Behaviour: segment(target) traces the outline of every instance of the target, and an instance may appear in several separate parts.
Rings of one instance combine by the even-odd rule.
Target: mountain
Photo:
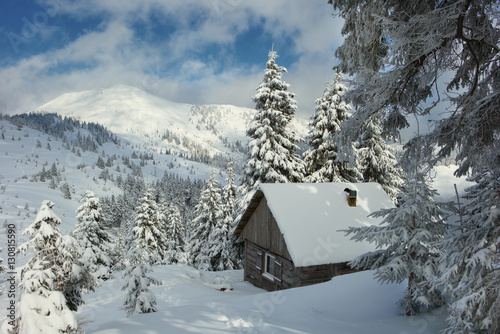
[[[99,123],[115,133],[134,142],[140,142],[155,151],[166,150],[173,154],[183,154],[198,161],[204,161],[201,156],[213,157],[219,156],[227,160],[232,160],[241,165],[244,158],[247,146],[246,129],[254,114],[254,109],[245,108],[228,105],[194,105],[172,102],[144,91],[138,88],[124,85],[118,85],[103,89],[98,89],[80,92],[67,93],[39,107],[34,111],[54,113],[75,118],[83,121]],[[301,136],[307,135],[307,122],[303,120],[295,120],[292,125],[293,129]]]

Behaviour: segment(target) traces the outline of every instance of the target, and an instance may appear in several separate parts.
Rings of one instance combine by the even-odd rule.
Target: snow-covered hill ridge
[[[244,156],[243,152],[246,148],[246,128],[255,113],[254,109],[245,108],[228,105],[194,105],[172,102],[134,87],[123,85],[118,85],[103,89],[97,89],[80,92],[67,93],[37,108],[36,111],[56,113],[63,116],[73,117],[79,120],[95,122],[103,125],[113,132],[135,141],[139,140],[144,143],[148,143],[152,148],[168,150],[173,153],[202,154],[212,156],[219,154],[231,160],[240,161]],[[302,136],[307,134],[307,122],[303,120],[295,120],[292,125],[294,130]]]

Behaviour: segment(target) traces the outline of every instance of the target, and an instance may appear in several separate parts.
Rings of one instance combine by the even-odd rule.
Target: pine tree
[[[230,250],[230,259],[232,260],[232,264],[235,269],[243,267],[244,251],[244,239],[240,236],[233,235],[239,221],[237,218],[238,210],[238,199],[239,190],[235,183],[235,175],[232,162],[230,163],[227,170],[228,176],[226,180],[226,184],[222,190],[223,210],[224,223],[229,227],[229,242],[228,246]]]
[[[79,332],[76,318],[71,310],[67,307],[65,298],[61,291],[57,291],[57,279],[51,268],[44,269],[45,264],[38,259],[30,264],[30,268],[23,272],[21,285],[23,292],[18,307],[18,316],[10,333],[14,334],[35,334],[58,333],[77,333]]]
[[[359,107],[348,132],[356,135],[364,121],[371,115],[383,109],[390,111],[385,124],[392,131],[409,125],[407,117],[428,113],[441,106],[441,97],[447,95],[451,103],[449,107],[453,112],[439,114],[440,118],[429,137],[432,142],[441,146],[439,156],[447,156],[457,151],[460,164],[458,171],[459,175],[466,175],[470,168],[476,166],[480,171],[485,164],[490,169],[497,169],[499,153],[498,134],[500,127],[500,97],[498,93],[500,89],[499,61],[500,29],[497,23],[498,13],[497,0],[468,1],[456,0],[427,2],[362,0],[356,1],[328,0],[345,21],[342,32],[345,36],[344,42],[334,53],[341,62],[336,68],[354,78],[347,97]],[[446,87],[438,84],[444,76],[448,79]]]
[[[146,250],[139,248],[134,248],[127,254],[130,265],[127,268],[123,276],[125,282],[122,288],[126,293],[125,300],[123,306],[129,316],[134,313],[147,313],[156,312],[156,298],[149,288],[151,284],[157,285],[161,284],[161,282],[147,275],[152,269],[150,263],[149,255]]]
[[[126,262],[125,264],[127,250],[130,248],[127,240],[131,233],[126,231],[123,223],[123,226],[120,226],[117,237],[115,240],[113,251],[112,265],[111,269],[112,271],[123,270],[126,266]]]
[[[17,319],[16,330],[22,333],[44,333],[56,330],[71,332],[77,331],[76,321],[71,311],[76,309],[83,301],[81,297],[81,288],[92,290],[94,285],[91,277],[79,261],[80,251],[75,240],[69,236],[62,236],[57,226],[61,224],[61,220],[52,212],[53,202],[44,200],[34,221],[23,233],[29,235],[30,239],[18,247],[24,255],[30,249],[33,255],[21,271],[21,278],[24,292],[19,305],[20,313]]]
[[[407,171],[407,186],[400,194],[398,208],[385,209],[372,213],[372,217],[385,217],[380,225],[376,225],[361,227],[351,227],[346,232],[353,235],[351,239],[358,241],[365,240],[376,245],[380,250],[362,255],[349,263],[354,267],[375,270],[376,276],[380,282],[401,283],[408,278],[408,286],[405,296],[398,304],[406,315],[414,315],[429,307],[440,306],[445,302],[439,291],[428,281],[438,274],[437,267],[437,260],[441,250],[434,245],[442,240],[445,232],[445,225],[442,220],[441,206],[432,199],[438,193],[429,187],[429,181],[424,170],[415,159],[410,165],[412,169]]]
[[[332,82],[327,83],[323,96],[315,101],[316,105],[314,114],[311,118],[310,125],[311,129],[308,135],[307,141],[310,147],[304,154],[304,158],[307,174],[306,180],[309,182],[338,182],[345,181],[341,175],[340,169],[344,167],[343,163],[337,160],[339,148],[337,142],[340,131],[342,122],[348,119],[351,108],[348,104],[344,102],[342,97],[348,88],[340,82],[344,79],[340,73],[336,73],[335,78]]]
[[[132,243],[131,248],[139,248],[146,252],[151,263],[152,264],[163,261],[165,248],[168,241],[164,230],[160,220],[160,214],[158,206],[154,199],[152,188],[148,188],[145,194],[140,200],[139,206],[137,207],[134,225],[132,229]]]
[[[76,212],[77,223],[73,232],[73,236],[77,239],[83,250],[82,261],[91,273],[95,273],[97,278],[106,274],[111,264],[111,258],[113,254],[113,250],[111,237],[107,231],[103,228],[104,222],[99,200],[91,190],[87,190],[80,202],[81,204]]]
[[[175,204],[171,203],[163,210],[165,211],[163,215],[165,218],[166,233],[167,243],[165,253],[164,262],[168,264],[175,263],[187,263],[188,261],[186,249],[185,232],[184,226],[183,226],[179,209]]]
[[[82,261],[83,252],[77,240],[68,235],[64,235],[57,241],[58,253],[56,257],[56,264],[61,270],[57,273],[68,308],[73,311],[77,311],[79,306],[83,304],[82,292],[87,291],[93,291],[96,284],[95,279],[87,269]]]
[[[62,190],[65,199],[71,199],[71,193],[69,184],[66,182],[64,183],[63,183],[61,187],[61,192]]]
[[[402,172],[395,157],[387,146],[383,136],[382,114],[379,113],[374,115],[367,120],[363,126],[358,152],[360,156],[360,165],[362,166],[363,182],[374,182],[379,183],[391,198],[395,199],[401,186],[403,185]]]
[[[467,189],[465,198],[468,202],[464,208],[461,221],[453,227],[444,243],[445,254],[440,258],[442,274],[435,284],[444,287],[444,292],[451,296],[451,302],[449,308],[448,326],[444,332],[449,333],[498,333],[500,329],[500,258],[499,254],[500,246],[500,176],[490,171],[475,174],[470,180],[477,183],[473,186]]]
[[[328,0],[345,20],[343,31],[346,36],[344,43],[335,53],[340,60],[339,70],[354,77],[353,86],[348,97],[359,106],[356,119],[350,126],[350,133],[356,133],[362,123],[372,114],[385,108],[390,111],[385,123],[387,130],[397,130],[409,125],[407,118],[429,113],[436,108],[444,95],[448,96],[450,113],[440,113],[440,119],[427,137],[429,144],[440,146],[438,157],[446,157],[456,153],[458,166],[456,176],[480,173],[486,170],[499,177],[500,142],[498,138],[500,127],[500,64],[498,60],[500,39],[500,28],[497,23],[498,11],[497,1],[468,1],[454,0],[443,2],[416,2],[400,1],[382,2],[365,0],[353,2]],[[489,331],[489,329],[477,329],[490,322],[490,313],[481,305],[476,314],[464,313],[464,302],[471,301],[471,307],[475,307],[480,299],[472,300],[463,299],[466,295],[460,287],[470,285],[473,275],[468,275],[461,271],[466,260],[468,271],[481,273],[483,267],[479,262],[471,263],[478,259],[474,254],[483,247],[474,244],[474,229],[465,228],[455,231],[457,240],[463,239],[464,256],[450,256],[445,258],[448,268],[456,268],[458,275],[450,276],[458,290],[454,298],[463,304],[453,304],[459,308],[451,316],[450,328],[459,328],[461,323],[475,330]],[[490,220],[487,216],[498,211],[497,206],[492,212],[490,207],[481,209],[485,213],[474,213],[476,224]],[[489,284],[478,273],[473,290],[480,291]],[[460,254],[459,249],[447,242],[444,247],[450,247],[446,254]],[[451,74],[452,78],[444,88],[437,83]],[[421,108],[426,101],[428,108]]]
[[[201,195],[200,201],[195,208],[195,212],[196,216],[192,223],[193,227],[193,231],[190,240],[190,263],[200,270],[214,270],[211,255],[210,243],[209,242],[212,231],[221,219],[223,214],[221,206],[221,191],[218,182],[215,178],[215,171],[212,171],[209,180],[206,181],[206,186]]]
[[[234,211],[236,191],[237,190],[234,181],[234,172],[230,163],[228,170],[227,184],[222,190],[222,195],[221,209],[222,213],[221,218],[217,220],[215,225],[211,231],[208,240],[211,252],[209,256],[211,260],[213,270],[221,271],[224,270],[232,270],[236,268],[238,258],[234,258],[235,252],[233,246],[234,238],[232,234],[234,217]]]
[[[245,183],[249,191],[255,189],[259,183],[271,183],[302,182],[304,173],[304,166],[302,161],[296,153],[299,148],[296,143],[301,142],[301,138],[288,128],[297,109],[296,101],[294,99],[294,94],[288,91],[290,85],[282,80],[282,73],[287,72],[285,68],[277,65],[275,61],[278,56],[276,52],[270,50],[263,81],[257,88],[257,92],[253,99],[256,104],[257,113],[247,128],[247,135],[249,139],[249,158],[244,171],[245,175]]]
[[[56,189],[57,187],[57,185],[55,181],[55,178],[52,178],[50,182],[49,188],[50,187],[52,189]]]
[[[227,270],[233,270],[237,266],[233,258],[231,233],[230,226],[230,221],[227,219],[219,219],[209,235],[208,242],[210,249],[209,255],[212,270],[218,271]]]

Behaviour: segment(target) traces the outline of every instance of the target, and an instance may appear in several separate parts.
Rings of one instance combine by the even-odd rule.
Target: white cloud
[[[45,4],[56,1],[58,7],[52,6],[54,15],[68,15],[79,22],[88,17],[106,17],[106,21],[95,31],[84,31],[77,39],[68,42],[64,47],[25,59],[10,67],[0,68],[0,112],[24,112],[36,107],[65,92],[104,87],[120,83],[133,85],[172,100],[190,103],[226,103],[252,107],[251,98],[262,78],[265,63],[248,68],[234,61],[235,42],[240,34],[246,31],[254,24],[262,24],[265,32],[275,40],[277,49],[287,47],[297,56],[296,61],[288,67],[289,73],[284,75],[284,79],[292,85],[292,91],[296,94],[302,114],[309,118],[314,106],[314,100],[322,94],[326,80],[331,79],[335,48],[341,43],[340,24],[331,17],[332,8],[325,1],[277,0],[273,1],[263,0],[246,1],[240,0],[135,1],[131,0],[85,1],[44,0]],[[147,26],[152,12],[157,19],[163,19],[176,27],[176,31],[149,44],[140,37],[134,29],[134,23],[140,22]],[[212,46],[217,46],[229,53],[219,52],[215,57],[205,56]],[[285,37],[293,39],[293,45],[283,45]]]

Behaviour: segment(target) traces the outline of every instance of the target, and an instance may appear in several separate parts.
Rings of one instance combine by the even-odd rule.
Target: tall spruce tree
[[[376,245],[380,250],[362,255],[350,263],[353,267],[375,270],[376,276],[380,282],[400,283],[407,279],[408,285],[405,295],[398,305],[406,315],[414,315],[430,307],[441,306],[445,301],[438,289],[429,281],[438,275],[438,269],[437,260],[440,255],[440,249],[436,247],[436,243],[440,242],[444,236],[445,228],[441,206],[432,199],[438,192],[429,186],[428,169],[424,169],[421,160],[415,157],[409,161],[407,174],[406,186],[400,194],[398,208],[385,209],[372,213],[372,217],[385,217],[380,225],[349,228],[346,232],[354,235],[350,238],[357,241],[367,241]]]
[[[223,209],[224,213],[225,224],[229,226],[229,239],[230,257],[233,262],[234,268],[243,268],[244,250],[244,239],[240,236],[233,235],[239,221],[237,218],[238,214],[238,201],[239,201],[238,197],[240,193],[239,189],[236,185],[235,180],[235,175],[232,162],[230,163],[227,170],[228,176],[226,180],[226,184],[222,190]]]
[[[76,212],[77,223],[73,232],[73,236],[77,239],[84,251],[82,257],[82,261],[89,271],[99,277],[105,274],[111,264],[111,259],[113,252],[112,239],[108,232],[103,228],[104,222],[99,200],[91,190],[87,190],[80,202],[81,204]]]
[[[59,281],[58,289],[60,288],[66,299],[66,303],[69,309],[73,311],[77,311],[79,306],[85,303],[82,296],[83,292],[93,291],[97,283],[91,273],[87,268],[82,260],[84,252],[79,243],[76,239],[69,235],[63,235],[57,242],[58,252],[56,255],[56,265],[61,269],[56,275]]]
[[[209,236],[209,242],[211,250],[210,256],[214,270],[222,271],[223,270],[232,270],[237,268],[239,259],[235,245],[236,237],[232,234],[233,228],[235,205],[235,200],[237,188],[234,182],[234,172],[232,168],[232,164],[229,164],[228,169],[228,177],[226,180],[227,183],[222,190],[221,207],[222,213],[221,217],[216,223]]]
[[[84,301],[81,297],[81,288],[92,290],[94,286],[94,282],[91,276],[78,260],[81,254],[76,240],[70,236],[62,236],[57,226],[62,223],[60,219],[52,210],[54,203],[46,199],[42,203],[34,222],[22,232],[31,238],[19,247],[20,251],[25,255],[29,249],[33,254],[21,271],[21,276],[23,292],[19,306],[20,311],[16,320],[15,333],[42,333],[58,331],[72,333],[77,331],[77,321],[71,311],[76,309]]]
[[[188,261],[187,246],[185,238],[185,230],[182,221],[179,208],[172,202],[164,206],[162,217],[165,221],[164,225],[166,229],[166,234],[167,242],[165,252],[164,262],[168,264],[175,263],[187,263]]]
[[[307,139],[310,149],[304,153],[304,159],[307,174],[306,181],[311,182],[357,182],[361,177],[357,167],[357,160],[349,157],[355,157],[355,148],[341,142],[343,138],[341,135],[341,124],[348,119],[351,108],[342,98],[347,90],[346,86],[341,83],[343,77],[340,73],[336,73],[333,81],[327,84],[323,96],[316,100],[315,112],[311,119],[310,125],[311,129]]]
[[[244,170],[245,185],[249,191],[257,188],[259,183],[273,183],[302,182],[304,175],[304,164],[296,152],[300,149],[296,144],[303,140],[294,132],[288,126],[292,120],[297,109],[297,105],[293,93],[289,92],[290,85],[282,80],[282,74],[287,69],[276,64],[277,53],[270,50],[262,83],[258,86],[256,94],[253,99],[256,104],[257,113],[247,128],[247,135],[249,139],[249,157]]]
[[[147,253],[149,261],[153,264],[164,260],[166,246],[168,241],[164,227],[160,219],[160,214],[158,204],[155,202],[152,189],[148,187],[144,195],[140,200],[139,204],[136,210],[135,222],[132,231],[131,248],[137,248],[141,249]]]
[[[498,24],[498,2],[493,0],[473,1],[458,0],[426,2],[390,1],[381,2],[365,0],[353,2],[338,0],[328,0],[345,20],[343,32],[346,37],[342,46],[337,49],[336,56],[340,59],[339,70],[355,77],[348,97],[360,107],[351,124],[349,133],[355,134],[367,117],[383,108],[390,111],[386,121],[386,130],[396,130],[408,125],[407,116],[427,114],[436,108],[446,94],[450,103],[448,113],[440,112],[438,120],[428,136],[429,143],[440,145],[439,156],[446,157],[456,152],[458,167],[456,175],[477,174],[487,170],[499,176],[500,164],[500,115],[498,111],[500,107],[500,28]],[[486,325],[491,321],[489,312],[482,309],[474,315],[474,320],[463,318],[460,310],[450,316],[450,329],[468,321],[474,326],[480,323],[485,326],[482,330],[490,332]],[[463,268],[463,260],[467,257],[453,256],[445,258],[449,268]],[[459,229],[454,233],[465,233],[463,239],[471,243],[463,246],[471,251],[475,247],[467,229]],[[465,301],[469,295],[466,289],[457,289],[453,299]],[[466,286],[470,283],[468,275],[456,275],[457,286]],[[487,220],[489,209],[483,208],[485,216],[479,219],[480,214],[475,215],[476,222],[482,226]],[[446,86],[438,84],[443,77],[452,75]],[[476,292],[482,284],[488,284],[477,277]],[[445,243],[454,252],[452,245]]]
[[[222,218],[223,212],[221,205],[221,190],[217,180],[215,178],[215,171],[212,171],[210,177],[206,182],[206,187],[202,192],[200,200],[195,209],[196,216],[192,223],[192,234],[190,240],[190,263],[199,269],[212,271],[215,270],[211,256],[211,245],[209,241],[214,229],[218,224]]]
[[[388,195],[395,200],[401,186],[403,185],[402,172],[395,157],[387,145],[383,133],[383,121],[382,114],[378,113],[369,118],[363,125],[358,147],[359,159],[362,170],[363,178],[363,182],[375,182],[380,184]]]
[[[51,268],[44,269],[45,265],[37,259],[23,272],[21,286],[23,291],[18,306],[18,313],[12,329],[7,331],[12,334],[35,334],[58,333],[78,333],[79,331],[76,317],[66,304],[66,300],[62,292],[57,290],[57,279]]]
[[[470,168],[476,166],[481,170],[485,163],[489,169],[498,169],[499,154],[498,134],[500,130],[500,88],[500,62],[498,58],[500,51],[500,28],[498,24],[498,2],[493,0],[470,1],[454,0],[449,1],[413,2],[398,0],[381,2],[368,0],[354,1],[328,0],[345,21],[342,33],[346,36],[343,43],[335,53],[340,62],[337,69],[354,77],[347,96],[359,107],[350,124],[349,133],[356,134],[369,116],[384,109],[389,111],[386,123],[389,131],[408,126],[407,116],[427,114],[436,108],[446,94],[450,103],[450,113],[440,112],[440,120],[432,130],[430,139],[441,146],[440,155],[446,156],[455,151],[460,165],[457,173],[466,175]],[[453,76],[446,86],[438,84],[443,77],[447,78]]]
[[[449,333],[498,333],[500,329],[500,213],[500,175],[490,171],[482,171],[469,179],[477,183],[466,190],[466,203],[461,214],[461,220],[452,226],[451,230],[444,242],[443,247],[446,251],[440,259],[442,274],[436,283],[439,287],[444,287],[444,292],[452,296],[449,308],[448,326],[444,332]]]

